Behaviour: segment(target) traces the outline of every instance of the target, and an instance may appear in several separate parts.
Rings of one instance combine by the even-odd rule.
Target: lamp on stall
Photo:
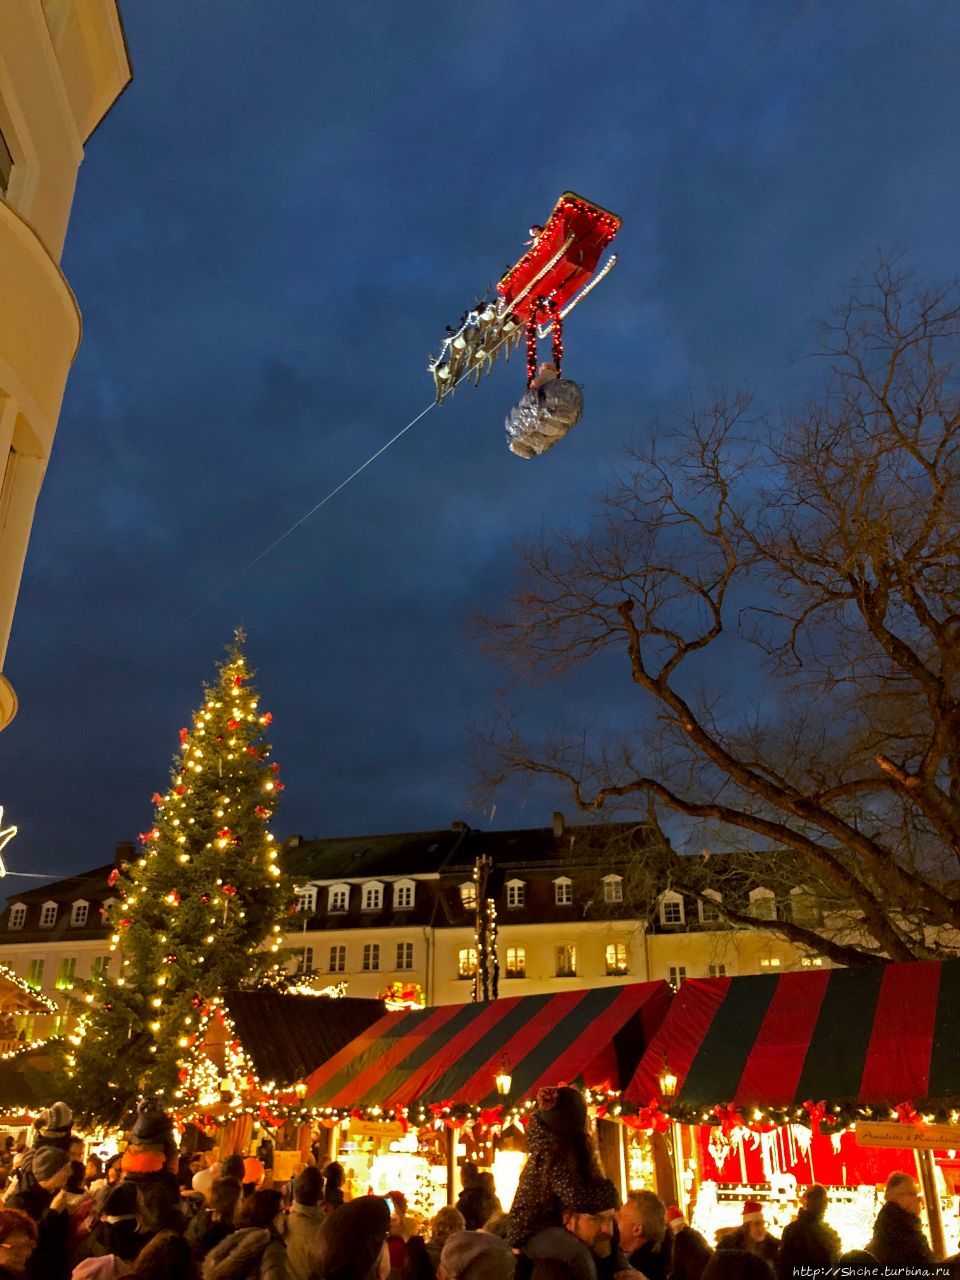
[[[671,1070],[665,1057],[662,1069],[658,1077],[659,1091],[664,1102],[669,1103],[676,1096],[678,1081],[676,1074]]]
[[[497,1093],[502,1097],[508,1096],[511,1090],[512,1084],[512,1077],[507,1059],[504,1056],[501,1061],[496,1077],[496,1085]]]
[[[298,1099],[302,1101],[306,1095],[308,1090],[307,1082],[300,1080],[294,1085],[294,1091]]]

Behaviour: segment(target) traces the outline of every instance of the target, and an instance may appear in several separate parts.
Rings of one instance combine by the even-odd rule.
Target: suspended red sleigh
[[[438,403],[472,373],[478,381],[485,368],[489,372],[498,353],[508,354],[526,335],[527,357],[527,391],[507,420],[507,434],[511,451],[530,458],[544,452],[574,425],[583,409],[580,386],[562,379],[562,325],[565,318],[617,263],[612,255],[601,268],[600,259],[621,226],[621,218],[571,192],[565,192],[558,200],[545,226],[531,228],[532,242],[526,253],[499,280],[496,299],[482,301],[465,314],[458,329],[448,331],[439,355],[428,366],[435,383]],[[537,339],[553,334],[553,361],[537,370]]]

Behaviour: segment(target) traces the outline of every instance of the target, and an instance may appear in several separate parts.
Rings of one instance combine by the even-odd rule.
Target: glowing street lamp
[[[670,1068],[665,1058],[662,1070],[658,1077],[659,1091],[664,1102],[671,1102],[676,1095],[678,1080],[676,1075]]]
[[[501,1062],[499,1069],[496,1076],[496,1085],[497,1093],[502,1097],[508,1096],[511,1090],[512,1084],[512,1077],[507,1059],[503,1058]]]

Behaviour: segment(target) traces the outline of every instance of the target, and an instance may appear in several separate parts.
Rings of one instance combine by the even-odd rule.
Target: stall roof
[[[666,1063],[679,1080],[672,1109],[691,1111],[729,1104],[763,1109],[801,1105],[808,1100],[867,1105],[901,1103],[956,1104],[960,1099],[960,959],[842,969],[808,970],[780,975],[688,980],[683,983],[625,1093],[625,1101],[644,1106],[661,1092],[658,1079]]]
[[[385,1006],[380,1000],[351,998],[331,999],[320,996],[287,994],[267,988],[236,990],[225,994],[224,1001],[237,1035],[260,1080],[288,1084],[300,1080],[340,1050],[355,1037],[382,1018]]]
[[[657,982],[500,999],[485,1004],[447,1005],[386,1015],[310,1076],[305,1106],[345,1109],[379,1107],[388,1112],[397,1108],[438,1104],[470,1108],[514,1106],[534,1096],[539,1086],[578,1081],[596,1090],[620,1090],[629,1079],[667,1009],[671,995],[665,982]],[[498,1096],[494,1077],[505,1066],[513,1080],[507,1097]]]

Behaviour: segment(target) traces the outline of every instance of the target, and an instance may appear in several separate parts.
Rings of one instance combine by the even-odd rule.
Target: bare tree
[[[724,898],[728,918],[775,929],[846,964],[923,957],[960,949],[960,457],[960,397],[954,364],[960,331],[960,290],[920,289],[896,261],[881,261],[822,328],[823,385],[801,412],[781,413],[772,427],[757,416],[745,393],[718,395],[671,430],[657,429],[653,447],[630,453],[586,532],[560,531],[522,549],[522,582],[503,616],[484,621],[486,638],[529,679],[557,679],[612,652],[622,661],[624,696],[636,698],[636,729],[625,737],[563,736],[534,745],[507,719],[484,734],[486,782],[545,773],[565,781],[581,811],[612,814],[628,808],[661,833],[667,874],[698,895],[709,882],[704,860],[672,855],[669,850],[734,849],[783,880],[838,905],[824,926],[794,918],[761,923]],[[856,925],[840,938],[839,918]]]

